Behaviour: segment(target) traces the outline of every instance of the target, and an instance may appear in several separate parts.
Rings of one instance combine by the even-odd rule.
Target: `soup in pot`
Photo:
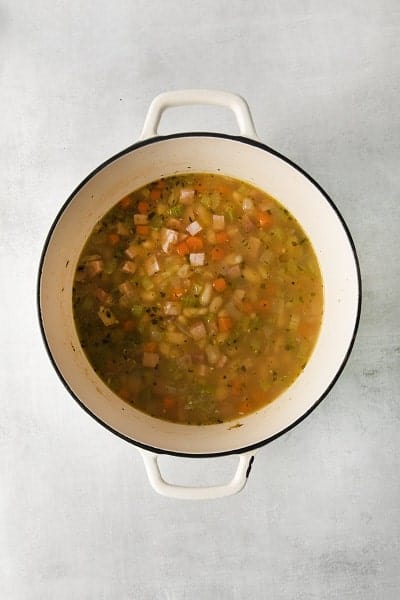
[[[154,417],[185,424],[204,425],[239,419],[273,401],[299,376],[308,361],[318,336],[323,311],[323,286],[318,262],[310,241],[297,221],[276,199],[247,183],[216,174],[187,174],[164,178],[149,184],[123,198],[95,226],[80,256],[75,274],[72,300],[76,328],[81,345],[93,369],[112,391],[132,406]]]

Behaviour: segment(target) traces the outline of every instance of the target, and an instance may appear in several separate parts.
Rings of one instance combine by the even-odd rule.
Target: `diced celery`
[[[167,211],[169,215],[176,218],[180,218],[183,214],[184,210],[184,206],[181,204],[176,203],[178,204],[173,204]]]
[[[142,314],[144,309],[143,305],[139,304],[136,304],[132,306],[131,311],[134,317],[140,317]]]
[[[110,259],[104,263],[104,267],[103,270],[105,274],[109,275],[113,273],[116,270],[117,266],[118,263],[116,259]]]
[[[182,307],[187,308],[191,308],[195,307],[199,305],[199,299],[194,296],[190,295],[186,295],[181,298],[181,301]]]
[[[259,381],[259,384],[261,388],[264,392],[267,392],[270,388],[272,383],[270,379],[264,378]]]
[[[157,214],[155,214],[150,220],[150,226],[155,229],[158,229],[162,227],[163,223],[163,218],[161,215]]]

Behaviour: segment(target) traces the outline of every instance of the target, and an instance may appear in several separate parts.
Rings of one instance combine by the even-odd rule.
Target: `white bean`
[[[221,307],[223,303],[223,300],[221,296],[216,296],[211,302],[209,306],[209,312],[212,313],[216,313]]]
[[[206,306],[210,303],[212,295],[212,285],[210,282],[206,282],[208,283],[205,283],[204,288],[201,294],[199,299],[201,306]]]

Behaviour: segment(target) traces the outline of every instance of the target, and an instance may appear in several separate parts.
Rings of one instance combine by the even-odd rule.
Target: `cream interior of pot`
[[[61,215],[51,235],[44,258],[40,282],[40,303],[42,323],[48,346],[59,371],[69,387],[90,412],[115,431],[140,444],[165,451],[189,454],[210,454],[234,451],[265,441],[290,426],[310,410],[335,379],[351,345],[357,321],[359,295],[357,269],[354,254],[346,232],[336,212],[318,188],[295,168],[269,151],[241,140],[210,136],[204,135],[159,139],[130,151],[106,165],[88,180],[74,196]],[[146,415],[119,399],[95,374],[80,346],[73,321],[71,297],[74,272],[80,252],[95,223],[126,194],[160,177],[188,171],[220,173],[249,182],[273,195],[296,217],[311,240],[319,260],[324,286],[324,314],[320,334],[312,356],[303,372],[287,391],[265,408],[233,422],[207,426],[192,426],[169,423]]]

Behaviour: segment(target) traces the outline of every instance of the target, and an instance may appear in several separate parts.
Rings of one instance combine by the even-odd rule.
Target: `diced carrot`
[[[221,184],[217,184],[215,188],[215,191],[221,194],[227,194],[231,192],[231,188],[227,185],[223,183],[219,183]]]
[[[258,303],[258,308],[260,312],[268,312],[270,308],[270,301],[267,299],[260,299]]]
[[[228,332],[232,328],[233,324],[231,317],[227,316],[223,315],[225,316],[219,316],[217,319],[218,329],[220,333]]]
[[[262,211],[258,211],[256,214],[256,218],[258,226],[262,228],[266,228],[270,226],[272,223],[272,217],[270,213]]]
[[[219,292],[223,292],[226,288],[227,284],[226,285],[226,280],[222,277],[218,277],[220,278],[215,279],[212,284],[215,291]]]
[[[138,206],[138,212],[141,214],[146,214],[148,213],[150,209],[149,204],[145,201],[139,201]]]
[[[163,399],[163,408],[167,410],[171,410],[174,408],[175,408],[177,401],[175,397],[171,396],[165,396]]]
[[[191,253],[192,252],[196,252],[203,249],[204,244],[202,238],[201,238],[197,236],[191,236],[193,237],[188,237],[185,241]]]
[[[130,196],[127,196],[121,200],[119,204],[121,208],[126,209],[130,207],[132,203],[132,200]]]
[[[122,323],[122,327],[125,332],[131,332],[135,330],[136,326],[134,321],[132,320],[127,320]]]
[[[246,414],[249,412],[250,408],[249,401],[246,399],[239,404],[238,410],[239,414]]]
[[[301,320],[299,325],[297,329],[297,333],[301,336],[305,338],[311,338],[315,335],[316,327],[315,323],[305,320]]]
[[[254,309],[253,305],[250,301],[246,300],[243,300],[238,307],[240,310],[246,314],[248,314],[252,313]]]
[[[157,348],[157,342],[153,341],[148,341],[143,344],[143,351],[148,353],[152,353],[156,352]]]
[[[176,250],[176,251],[180,256],[184,256],[190,253],[190,251],[189,247],[186,242],[187,241],[182,241],[175,246]]]
[[[239,377],[235,377],[231,380],[230,385],[230,391],[232,395],[232,396],[237,397],[241,395],[243,388],[243,384],[240,378]]]
[[[149,225],[136,225],[136,231],[139,235],[143,236],[147,236],[150,232],[150,228]]]
[[[228,233],[225,231],[218,231],[216,232],[215,233],[215,239],[217,244],[223,244],[229,242],[230,240]]]
[[[150,192],[150,198],[152,201],[156,201],[160,199],[161,197],[161,189],[155,188],[153,188]]]
[[[129,400],[130,394],[129,390],[127,387],[123,386],[124,387],[119,388],[117,394],[118,396],[124,400]]]
[[[166,185],[166,183],[164,179],[159,179],[155,184],[157,188],[162,189],[164,189]]]
[[[110,245],[114,246],[118,244],[120,240],[120,236],[118,234],[111,232],[107,235],[107,240]]]
[[[224,258],[225,254],[224,250],[220,247],[218,246],[216,246],[212,248],[210,256],[211,256],[211,260],[217,262],[217,261],[221,261]]]
[[[184,295],[185,291],[183,288],[172,288],[170,292],[171,299],[176,300],[178,300]]]

